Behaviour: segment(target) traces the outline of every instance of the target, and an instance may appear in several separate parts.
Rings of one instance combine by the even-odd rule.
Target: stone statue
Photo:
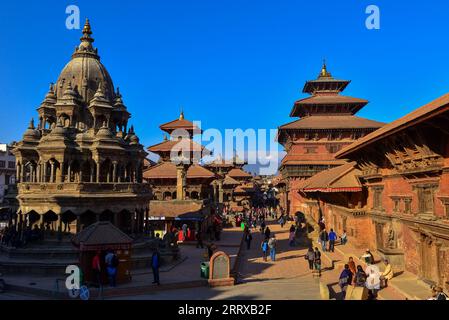
[[[390,249],[395,249],[396,247],[396,237],[395,232],[392,227],[391,229],[390,227],[388,234],[387,247]]]

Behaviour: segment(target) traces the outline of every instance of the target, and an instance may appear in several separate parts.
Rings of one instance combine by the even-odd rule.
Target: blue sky
[[[344,94],[367,99],[371,102],[358,115],[381,121],[389,122],[449,91],[449,51],[447,15],[449,5],[447,1],[383,1],[379,0],[365,1],[231,0],[63,1],[9,1],[1,4],[0,19],[0,77],[2,121],[0,142],[20,139],[31,117],[37,117],[36,109],[44,97],[49,83],[55,81],[79,42],[80,30],[69,30],[65,28],[66,7],[71,4],[79,5],[82,20],[89,18],[102,61],[112,76],[115,85],[120,87],[124,101],[132,115],[132,122],[145,147],[159,142],[163,136],[158,126],[177,117],[182,106],[188,119],[201,120],[204,128],[256,128],[275,128],[292,120],[288,115],[295,100],[303,97],[301,90],[305,81],[316,78],[324,56],[327,60],[329,69],[335,77],[353,80]],[[378,5],[381,11],[381,30],[365,29],[365,8],[371,4]]]

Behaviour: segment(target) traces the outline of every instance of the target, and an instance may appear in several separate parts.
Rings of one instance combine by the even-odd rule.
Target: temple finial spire
[[[85,24],[82,31],[83,35],[83,36],[81,40],[83,40],[83,38],[92,40],[93,42],[93,40],[90,36],[92,33],[90,23],[88,18],[86,18]]]
[[[323,62],[323,63],[319,77],[320,78],[324,77],[329,78],[331,77],[331,74],[328,72],[326,63],[326,59],[324,57]]]
[[[75,52],[74,55],[81,54],[85,54],[85,53],[96,56],[98,57],[97,52],[97,50],[93,48],[92,44],[94,40],[91,36],[92,32],[90,24],[89,19],[86,19],[86,21],[82,31],[82,36],[80,39],[81,42],[79,46],[75,48]]]
[[[184,114],[182,106],[181,105],[181,110],[179,118],[179,120],[183,120],[184,118]]]
[[[34,123],[34,118],[31,118],[29,126],[29,129],[34,129],[35,128]]]

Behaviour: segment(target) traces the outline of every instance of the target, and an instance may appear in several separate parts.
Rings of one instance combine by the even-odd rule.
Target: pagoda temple
[[[255,186],[252,180],[253,176],[245,171],[244,171],[243,166],[247,163],[241,159],[236,155],[230,160],[222,159],[220,156],[212,162],[205,164],[205,167],[216,173],[217,178],[211,183],[214,191],[214,201],[219,204],[223,208],[230,209],[241,212],[245,209],[249,209],[251,205],[255,190]]]
[[[132,126],[128,128],[128,122],[131,115],[125,106],[118,88],[115,88],[108,72],[100,60],[97,49],[93,47],[92,31],[87,19],[82,32],[81,42],[76,48],[69,63],[65,66],[55,84],[51,84],[48,92],[37,110],[39,119],[37,126],[31,121],[20,142],[15,144],[13,151],[16,158],[19,208],[19,216],[16,227],[21,228],[31,227],[35,224],[43,225],[57,222],[59,232],[64,224],[66,230],[72,223],[77,226],[71,230],[78,232],[84,227],[100,220],[109,220],[126,232],[136,234],[144,232],[144,216],[151,194],[147,185],[142,183],[142,168],[146,154]]]
[[[160,156],[159,163],[148,168],[143,174],[144,179],[153,189],[153,199],[150,203],[150,210],[149,214],[155,230],[165,233],[172,226],[174,221],[193,221],[198,222],[202,221],[210,215],[213,200],[211,183],[216,177],[215,173],[200,165],[201,158],[210,153],[203,146],[193,141],[193,136],[202,132],[193,122],[184,118],[184,114],[182,111],[179,118],[161,125],[160,129],[166,132],[170,137],[164,136],[164,141],[148,148],[147,150]],[[191,228],[199,228],[197,224]]]
[[[306,82],[302,92],[311,96],[296,101],[290,113],[290,117],[298,117],[299,119],[281,126],[278,130],[278,142],[283,145],[287,153],[281,163],[279,170],[282,178],[276,183],[280,190],[280,206],[288,213],[294,213],[301,210],[301,201],[299,193],[301,181],[330,168],[345,164],[344,160],[334,158],[337,152],[354,141],[383,126],[383,123],[359,117],[354,115],[368,104],[367,100],[341,95],[351,81],[335,79],[327,69],[326,63],[324,63],[317,79]]]

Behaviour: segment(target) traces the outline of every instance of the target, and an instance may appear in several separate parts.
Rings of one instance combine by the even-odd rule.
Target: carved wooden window
[[[400,199],[396,198],[397,199],[393,199],[394,205],[394,212],[399,212],[400,210]]]
[[[434,187],[432,186],[424,186],[418,188],[419,209],[420,213],[432,214],[434,210],[434,197],[433,193],[434,191]]]
[[[328,151],[331,153],[336,153],[341,149],[341,145],[331,145],[328,147]]]
[[[4,162],[6,161],[0,161],[0,168],[5,168],[6,163]]]
[[[447,203],[444,203],[445,213],[445,218],[448,219],[449,219],[449,202],[445,202]]]
[[[406,214],[410,214],[411,212],[411,199],[404,199],[404,211]]]
[[[381,209],[383,208],[382,201],[382,194],[383,188],[381,187],[377,187],[373,188],[373,190],[374,194],[373,195],[373,209]]]
[[[317,153],[317,147],[305,147],[305,150],[307,154],[313,153]]]

